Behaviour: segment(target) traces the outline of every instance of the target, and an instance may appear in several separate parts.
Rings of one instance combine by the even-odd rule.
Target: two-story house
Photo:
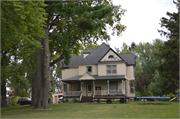
[[[135,80],[134,70],[135,64],[135,55],[132,53],[118,54],[108,45],[104,43],[103,42],[100,46],[95,49],[89,49],[85,51],[83,56],[72,56],[70,64],[66,66],[64,66],[65,70],[62,71],[63,93],[63,95],[66,99],[67,97],[72,98],[76,97],[76,98],[82,100],[80,99],[84,96],[91,96],[100,95],[104,96],[104,95],[108,96],[113,95],[119,95],[123,94],[128,97],[135,97],[135,90],[133,85],[133,81]]]

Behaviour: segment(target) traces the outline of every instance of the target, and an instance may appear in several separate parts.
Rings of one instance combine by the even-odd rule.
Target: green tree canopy
[[[178,0],[176,1],[177,2],[173,1],[176,6],[178,10],[178,11],[176,14],[175,12],[171,13],[167,12],[167,16],[168,14],[169,18],[162,17],[161,22],[160,21],[161,27],[167,28],[165,29],[169,30],[167,32],[160,30],[159,29],[160,34],[161,34],[165,35],[168,39],[169,40],[165,42],[164,45],[159,48],[159,53],[155,54],[161,59],[163,59],[164,60],[159,60],[159,65],[155,68],[157,68],[163,80],[162,83],[162,88],[161,86],[162,91],[166,94],[170,93],[174,93],[179,87],[179,40],[178,42],[179,36],[179,2]]]
[[[45,5],[42,1],[12,1],[2,1],[1,4],[1,41],[2,45],[1,46],[1,68],[3,69],[1,72],[1,94],[3,98],[2,98],[1,102],[2,106],[6,104],[4,100],[5,100],[6,92],[6,88],[5,86],[8,78],[12,77],[13,72],[17,72],[17,67],[14,67],[21,60],[25,57],[28,56],[35,51],[35,48],[41,46],[39,42],[35,40],[34,36],[43,37],[44,37],[45,33],[43,28],[46,18],[43,16],[46,16],[45,10],[42,8],[46,6]]]

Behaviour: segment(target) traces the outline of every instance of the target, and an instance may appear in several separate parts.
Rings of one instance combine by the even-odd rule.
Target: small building
[[[53,104],[58,104],[59,102],[60,97],[64,96],[63,95],[62,88],[59,92],[55,92],[53,95]]]

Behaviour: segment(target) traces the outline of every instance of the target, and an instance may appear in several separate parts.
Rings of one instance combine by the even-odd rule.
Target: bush
[[[12,106],[16,106],[19,105],[18,102],[19,97],[12,96],[11,98],[12,104]]]
[[[168,97],[172,98],[171,99],[175,97],[176,96],[172,93],[170,93],[166,96]]]
[[[74,102],[77,102],[76,96],[74,99]]]
[[[135,94],[135,97],[141,97],[141,93],[139,92]]]
[[[69,101],[67,97],[65,100],[65,103],[68,103]]]

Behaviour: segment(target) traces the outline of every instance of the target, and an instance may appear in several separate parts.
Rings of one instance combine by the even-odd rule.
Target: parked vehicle
[[[31,104],[31,98],[26,97],[22,97],[18,99],[18,103],[22,105],[29,104]]]

